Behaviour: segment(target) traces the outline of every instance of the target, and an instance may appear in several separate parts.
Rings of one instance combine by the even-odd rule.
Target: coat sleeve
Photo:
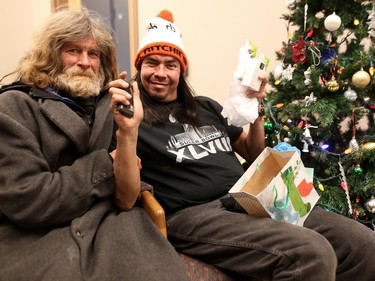
[[[69,155],[79,154],[80,153],[63,150],[64,142],[69,142],[69,138],[51,125],[47,125],[50,120],[46,120],[37,108],[33,109],[33,103],[21,98],[17,103],[22,105],[22,112],[20,106],[11,102],[5,103],[0,102],[0,210],[2,215],[22,228],[34,228],[47,227],[69,223],[74,219],[84,214],[97,200],[108,200],[112,193],[114,185],[112,162],[106,148],[96,149],[78,156],[69,164],[59,166],[55,169],[51,169],[51,163],[43,153],[44,140],[49,139],[50,145],[56,145],[56,157],[72,159]],[[44,127],[51,127],[51,131],[44,129],[44,135],[40,134]],[[7,104],[6,108],[3,104]]]

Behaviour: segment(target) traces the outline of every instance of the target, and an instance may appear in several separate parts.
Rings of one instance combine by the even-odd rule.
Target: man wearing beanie
[[[368,265],[375,264],[375,235],[368,228],[349,218],[315,207],[312,211],[302,227],[270,219],[251,216],[241,210],[222,202],[228,202],[228,192],[244,172],[235,152],[250,163],[264,150],[264,128],[262,116],[258,117],[249,127],[249,131],[245,132],[242,127],[230,126],[221,114],[222,106],[208,97],[195,96],[185,77],[188,61],[183,45],[180,31],[174,23],[170,12],[164,10],[159,16],[146,22],[147,33],[141,43],[135,61],[135,65],[138,71],[133,79],[138,83],[144,111],[144,118],[139,129],[137,152],[142,162],[141,178],[154,186],[155,195],[167,213],[168,238],[178,251],[212,264],[247,280],[251,277],[276,280],[320,280],[329,281],[338,280],[345,281],[352,280],[371,281],[375,275],[375,268]],[[258,92],[247,91],[248,98],[265,98],[266,76],[261,76],[262,84]],[[125,95],[119,79],[111,83],[113,93]]]
[[[167,10],[163,10],[159,15],[159,16],[147,22],[147,34],[142,41],[135,59],[135,68],[140,69],[142,63],[145,57],[154,54],[169,56],[173,57],[179,61],[182,72],[186,71],[188,61],[185,54],[183,45],[181,35],[177,27],[173,23],[173,17],[171,13]]]

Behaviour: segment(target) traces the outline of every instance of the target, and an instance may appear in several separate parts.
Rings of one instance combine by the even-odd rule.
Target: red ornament
[[[341,187],[345,192],[346,188],[344,181],[341,181],[340,184]]]
[[[355,207],[353,210],[352,218],[357,218],[359,216],[359,212]]]
[[[370,110],[371,112],[375,113],[375,104],[368,104],[370,105],[366,105],[366,108]]]
[[[300,36],[298,43],[294,43],[290,45],[291,48],[293,53],[292,54],[292,60],[296,63],[301,62],[299,63],[304,64],[306,60],[305,49],[306,45],[303,38],[301,37]]]

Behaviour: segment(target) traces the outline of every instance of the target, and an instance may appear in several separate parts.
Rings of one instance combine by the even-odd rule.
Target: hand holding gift
[[[270,60],[262,54],[256,59],[257,47],[249,42],[251,41],[246,40],[245,45],[240,48],[238,65],[236,70],[234,73],[234,80],[229,87],[229,92],[223,106],[222,115],[228,119],[228,124],[231,125],[241,126],[253,123],[259,116],[258,111],[259,101],[255,98],[248,98],[247,94],[248,90],[258,92],[263,81],[258,76],[264,73]]]

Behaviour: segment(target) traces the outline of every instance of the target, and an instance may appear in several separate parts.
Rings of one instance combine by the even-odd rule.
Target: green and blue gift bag
[[[246,171],[243,175],[230,190],[229,193],[241,206],[248,214],[256,216],[267,217],[296,225],[302,226],[305,220],[319,199],[319,196],[313,185],[312,179],[309,175],[300,158],[298,151],[280,151],[266,146],[264,150]]]

